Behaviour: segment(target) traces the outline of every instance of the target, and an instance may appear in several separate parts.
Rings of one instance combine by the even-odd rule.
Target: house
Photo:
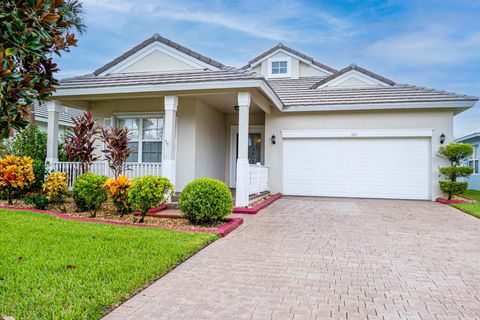
[[[440,196],[438,167],[446,163],[436,156],[443,133],[447,143],[453,139],[453,116],[475,105],[478,98],[406,84],[400,84],[353,64],[340,70],[328,66],[307,55],[280,44],[261,54],[240,69],[232,68],[155,34],[150,38],[88,75],[63,80],[48,105],[49,129],[48,159],[57,162],[58,116],[64,105],[89,111],[106,126],[126,126],[132,134],[132,145],[136,150],[129,159],[135,174],[156,173],[169,178],[180,192],[194,178],[210,177],[222,180],[236,190],[236,206],[248,205],[250,195],[263,191],[280,192],[286,195],[383,198],[432,200]]]
[[[474,150],[472,154],[466,161],[466,165],[471,166],[474,170],[473,174],[466,179],[468,183],[468,189],[480,190],[479,160],[480,152],[479,148],[480,144],[480,130],[476,131],[461,137],[455,139],[456,142],[463,143],[467,143],[472,145]]]
[[[80,110],[66,107],[63,111],[59,113],[59,121],[58,119],[59,127],[59,131],[60,135],[64,134],[67,129],[72,127],[73,123],[72,118],[80,116],[85,112]],[[40,130],[47,132],[48,122],[48,114],[47,107],[45,104],[35,105],[35,122]]]

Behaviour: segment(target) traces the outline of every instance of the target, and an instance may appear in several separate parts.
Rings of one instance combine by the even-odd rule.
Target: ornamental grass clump
[[[131,212],[131,206],[128,193],[132,183],[127,177],[121,175],[116,178],[110,178],[103,184],[106,188],[107,192],[116,208],[118,215],[122,216]]]
[[[68,177],[67,173],[63,172],[53,172],[47,176],[43,185],[43,191],[50,203],[55,204],[63,204],[66,196],[68,192]]]
[[[33,170],[33,160],[29,157],[20,157],[12,155],[8,155],[0,160],[0,190],[6,195],[9,205],[13,205],[13,198],[18,196],[23,190],[27,190],[35,180],[35,176]]]
[[[180,196],[179,205],[185,217],[194,224],[209,225],[222,221],[232,211],[232,195],[230,190],[225,183],[215,179],[209,178],[201,178],[193,181],[185,187]]]
[[[467,190],[468,184],[467,182],[458,182],[457,179],[461,177],[467,177],[473,173],[473,167],[461,166],[462,161],[473,153],[473,148],[470,144],[456,143],[452,143],[445,146],[440,147],[439,156],[448,160],[451,164],[451,166],[445,167],[440,167],[440,173],[444,175],[448,180],[439,181],[441,191],[448,195],[449,201],[453,196],[462,194]]]
[[[135,179],[129,191],[129,197],[133,210],[137,210],[141,212],[141,216],[139,222],[143,224],[146,213],[149,209],[157,207],[165,203],[173,194],[174,188],[169,179],[158,176],[146,176]]]
[[[89,172],[78,176],[73,185],[73,198],[76,206],[79,211],[90,211],[92,217],[96,217],[96,213],[100,207],[107,199],[107,193],[106,189],[104,185],[108,178],[107,176],[97,175]]]

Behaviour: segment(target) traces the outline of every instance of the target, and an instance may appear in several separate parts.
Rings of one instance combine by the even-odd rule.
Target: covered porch
[[[248,206],[251,196],[269,191],[269,176],[268,169],[265,165],[265,144],[271,141],[265,137],[265,114],[271,112],[269,101],[255,89],[237,90],[210,90],[206,92],[160,92],[145,94],[120,94],[56,95],[48,104],[48,140],[47,161],[53,171],[61,171],[69,173],[70,186],[81,172],[79,163],[58,161],[59,121],[59,113],[66,107],[73,107],[92,112],[94,119],[103,127],[127,127],[131,133],[131,146],[135,149],[125,166],[124,175],[130,178],[140,177],[146,175],[160,175],[168,178],[179,192],[192,180],[202,177],[211,177],[225,182],[234,192],[236,206]],[[109,176],[113,174],[101,154],[102,144],[97,142],[96,151],[100,159],[90,167],[90,172]]]

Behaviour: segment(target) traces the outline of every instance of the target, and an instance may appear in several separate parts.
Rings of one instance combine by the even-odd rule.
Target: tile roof
[[[76,117],[80,116],[84,114],[84,111],[72,108],[65,108],[64,112],[59,113],[59,121],[71,124],[73,124],[72,117]],[[48,113],[46,104],[35,105],[35,114],[36,118],[48,119]]]
[[[203,62],[211,65],[220,69],[224,69],[228,67],[217,61],[202,55],[181,45],[161,36],[157,32],[154,35],[128,51],[96,70],[92,73],[96,76],[109,69],[152,43],[157,41],[165,44],[177,50],[195,58]]]
[[[78,77],[60,80],[60,89],[84,88],[103,87],[152,85],[178,83],[201,82],[216,81],[242,80],[255,79],[264,79],[263,76],[252,72],[242,70],[230,69],[229,70],[213,71],[196,71],[188,72],[166,73],[129,73],[110,75],[100,77],[96,77],[92,75]]]
[[[395,85],[395,82],[391,80],[372,72],[368,70],[358,66],[355,64],[351,64],[351,65],[331,75],[324,78],[316,83],[312,86],[312,89],[315,89],[348,72],[354,70],[364,74],[370,77],[390,85]]]
[[[334,73],[338,72],[337,70],[329,66],[323,64],[317,61],[311,57],[282,44],[283,43],[279,43],[279,44],[263,53],[256,57],[247,64],[246,66],[242,67],[242,69],[247,69],[257,62],[257,61],[261,60],[272,53],[280,49],[282,49],[286,51],[303,59],[308,61],[314,65],[319,67],[329,72]]]
[[[454,93],[405,84],[396,84],[386,87],[381,86],[366,88],[344,88],[312,89],[314,85],[325,79],[321,77],[306,77],[308,78],[290,79],[272,79],[267,81],[284,104],[286,108],[293,106],[311,106],[357,104],[399,103],[406,102],[412,103],[421,102],[437,102],[460,101],[478,101],[478,98]]]

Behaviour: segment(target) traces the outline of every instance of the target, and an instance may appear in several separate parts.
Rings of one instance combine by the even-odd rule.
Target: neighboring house
[[[59,126],[59,132],[60,136],[65,133],[67,129],[73,126],[72,118],[78,117],[84,113],[84,111],[79,110],[72,108],[64,108],[64,111],[59,113],[59,118],[58,122]],[[46,104],[35,105],[35,122],[41,130],[47,132],[48,122],[48,113]]]
[[[480,190],[480,182],[479,167],[480,149],[479,151],[480,143],[480,130],[471,133],[466,135],[459,138],[455,139],[456,142],[463,143],[467,143],[472,145],[474,150],[473,154],[466,160],[466,164],[472,167],[474,171],[473,174],[466,179],[468,183],[468,189]]]
[[[48,149],[49,161],[56,161],[56,125],[63,105],[91,111],[96,119],[108,126],[128,127],[132,135],[132,145],[136,150],[129,159],[137,175],[159,172],[170,179],[180,192],[191,180],[200,177],[212,177],[223,181],[236,190],[236,205],[247,205],[251,194],[266,190],[288,195],[414,199],[432,200],[440,196],[438,167],[446,162],[436,156],[443,133],[447,143],[453,139],[453,116],[473,106],[478,98],[410,85],[397,83],[355,65],[351,65],[339,71],[323,64],[304,54],[280,44],[256,57],[241,69],[228,67],[156,34],[147,40],[90,74],[61,81],[48,107],[51,126],[49,130],[51,144]]]

